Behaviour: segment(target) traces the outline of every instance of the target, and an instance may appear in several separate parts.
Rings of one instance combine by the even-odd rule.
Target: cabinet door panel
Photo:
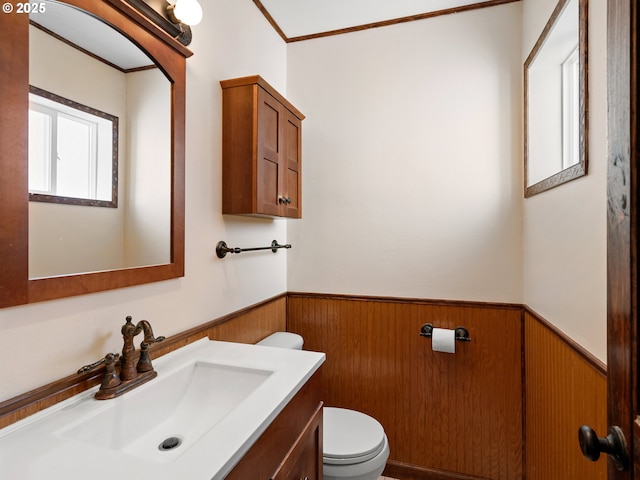
[[[279,151],[279,134],[278,134],[280,118],[279,105],[272,97],[262,90],[259,90],[260,111],[259,112],[259,135],[260,145],[275,153],[277,155]]]
[[[278,163],[272,161],[267,158],[261,158],[258,166],[259,172],[258,178],[259,206],[259,213],[272,214],[278,214],[280,209],[278,198],[278,187],[277,189],[279,167]]]
[[[300,184],[299,172],[288,168],[287,171],[287,192],[286,196],[291,201],[286,206],[287,211],[286,216],[293,217],[298,217],[297,213],[300,211],[300,201],[298,193],[299,191],[299,182]]]
[[[286,115],[285,136],[284,163],[286,166],[286,184],[283,189],[284,195],[288,200],[286,204],[285,213],[285,217],[301,218],[301,198],[300,194],[301,188],[301,121],[285,108]]]
[[[292,447],[279,467],[270,480],[322,480],[323,475],[322,466],[322,403],[318,408]]]
[[[258,213],[272,215],[281,215],[281,204],[278,199],[282,181],[281,150],[283,132],[280,123],[282,119],[281,106],[274,98],[262,89],[258,87],[258,156],[257,175],[258,183],[256,187]]]

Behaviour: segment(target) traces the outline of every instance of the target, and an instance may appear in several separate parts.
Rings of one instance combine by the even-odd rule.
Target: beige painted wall
[[[606,157],[607,153],[606,128],[606,0],[589,0],[589,46],[588,50],[589,84],[589,170],[587,176],[525,200],[523,212],[524,250],[524,302],[601,360],[606,362]],[[522,62],[526,59],[556,5],[556,0],[523,0],[523,31]]]
[[[162,264],[170,262],[171,228],[171,86],[160,68],[126,73],[128,119],[127,117],[128,133],[126,176],[127,181],[123,188],[126,200],[121,205],[125,209],[124,230],[124,265],[132,266]]]
[[[0,401],[74,373],[80,366],[95,361],[106,353],[121,350],[122,340],[119,331],[126,315],[151,321],[156,334],[168,336],[286,291],[286,252],[245,254],[220,260],[215,255],[215,245],[220,239],[232,246],[254,246],[269,245],[273,239],[286,241],[286,222],[243,218],[224,218],[221,214],[221,101],[220,80],[259,73],[277,89],[286,94],[286,46],[251,0],[235,1],[211,0],[202,3],[204,14],[203,22],[194,28],[193,56],[187,62],[186,143],[186,276],[180,279],[31,305],[0,309]]]
[[[303,220],[289,223],[289,238],[294,247],[289,256],[288,282],[290,291],[304,291],[486,301],[517,302],[522,300],[522,252],[521,210],[522,206],[521,129],[520,3],[510,4],[332,37],[290,44],[288,52],[288,96],[306,115],[303,138]]]

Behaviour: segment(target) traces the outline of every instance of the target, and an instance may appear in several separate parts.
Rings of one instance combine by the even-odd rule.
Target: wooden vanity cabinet
[[[222,183],[223,195],[222,214],[262,215],[295,218],[301,218],[301,128],[304,115],[258,75],[221,81],[223,96],[223,176]]]
[[[270,480],[322,480],[323,476],[322,467],[322,404],[319,404],[318,408],[279,466],[277,470],[270,478]]]
[[[227,476],[225,480],[323,480],[322,461],[322,425],[321,372],[317,371],[293,398],[269,426],[247,453]]]

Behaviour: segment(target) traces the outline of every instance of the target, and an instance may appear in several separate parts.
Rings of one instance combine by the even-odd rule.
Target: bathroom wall
[[[224,240],[232,246],[253,246],[268,245],[274,239],[286,241],[286,222],[240,218],[224,218],[221,214],[221,95],[218,80],[259,73],[277,89],[286,93],[286,46],[250,0],[229,2],[221,0],[203,2],[204,16],[202,23],[194,28],[193,56],[187,60],[186,139],[186,274],[184,278],[136,287],[0,310],[0,401],[72,374],[81,366],[96,360],[108,352],[121,349],[120,327],[126,315],[150,320],[157,334],[170,336],[286,291],[286,254],[259,253],[218,259],[214,251],[217,241]]]
[[[524,303],[600,360],[606,362],[606,147],[606,23],[607,13],[605,0],[589,0],[588,58],[589,92],[589,158],[588,175],[569,183],[526,199],[523,206]],[[523,23],[522,64],[526,59],[555,7],[557,0],[522,0]]]
[[[562,338],[544,319],[540,319],[530,311],[525,311],[523,324],[525,343],[524,353],[525,373],[525,402],[526,408],[524,436],[525,440],[525,479],[530,480],[546,480],[558,477],[561,472],[564,478],[588,480],[607,479],[607,460],[603,457],[597,462],[588,461],[583,457],[579,447],[577,433],[580,426],[589,424],[597,431],[607,431],[607,386],[606,367],[592,355],[576,349],[574,345]]]
[[[303,133],[303,219],[288,224],[289,242],[288,286],[289,294],[289,329],[305,335],[307,348],[328,352],[323,374],[327,404],[362,410],[378,418],[388,432],[391,448],[388,476],[396,478],[461,478],[514,479],[522,477],[521,317],[518,309],[468,308],[461,302],[435,306],[406,298],[513,303],[522,303],[521,163],[521,4],[505,5],[288,45],[288,98],[306,114]],[[471,349],[463,344],[455,356],[432,354],[427,340],[419,336],[420,325],[429,321],[440,327],[466,325],[474,331]]]
[[[336,293],[521,303],[522,297],[522,267],[521,66],[521,4],[515,3],[342,35],[289,44],[287,97],[307,115],[303,133],[303,220],[288,223],[289,241],[295,246],[289,253],[288,275],[289,291]]]
[[[158,68],[127,73],[127,99],[129,132],[127,147],[128,158],[124,200],[122,204],[125,214],[124,243],[125,266],[162,264],[170,262],[171,222],[171,94],[170,85],[162,71]]]
[[[391,451],[385,476],[404,479],[521,480],[523,471],[522,310],[516,305],[458,302],[445,302],[395,298],[291,293],[288,299],[288,325],[290,330],[304,336],[307,349],[326,352],[327,358],[323,368],[323,398],[326,405],[350,408],[372,415],[381,422],[388,437]],[[431,323],[446,328],[463,325],[468,329],[471,343],[456,342],[455,355],[432,351],[432,341],[419,335],[423,323]]]
[[[590,462],[583,458],[578,447],[577,432],[581,425],[587,424],[606,431],[607,394],[606,389],[606,204],[606,111],[606,2],[602,0],[589,0],[588,60],[589,90],[589,170],[587,176],[526,199],[523,207],[524,281],[524,301],[538,316],[529,311],[525,313],[525,334],[526,464],[525,477],[530,480],[548,479],[561,472],[568,478],[598,479],[606,477],[606,461]],[[526,59],[556,5],[556,0],[523,0],[523,41],[522,62]]]
[[[288,59],[288,97],[306,113],[304,136],[304,219],[289,225],[289,240],[295,247],[289,254],[288,291],[526,303],[542,317],[527,315],[523,327],[524,408],[524,474],[534,480],[570,470],[583,478],[603,478],[603,462],[591,463],[580,457],[575,434],[582,423],[601,424],[606,420],[606,379],[584,352],[603,362],[606,358],[606,178],[605,1],[591,0],[589,60],[590,90],[590,175],[524,201],[522,181],[522,65],[557,1],[525,1],[519,3],[385,28],[291,44]],[[312,309],[290,318],[292,327],[308,333],[313,343],[344,359],[350,354],[331,343],[348,326],[361,321],[356,350],[370,353],[370,365],[378,365],[379,356],[393,355],[393,349],[369,349],[413,321],[390,306],[389,314],[397,321],[385,328],[362,307],[345,314],[326,312],[333,320],[308,318]],[[471,473],[453,457],[438,464],[416,448],[403,450],[402,423],[384,411],[384,401],[369,405],[352,387],[358,378],[339,371],[336,375],[344,391],[329,391],[328,398],[353,408],[364,407],[381,416],[394,435],[396,461],[412,463],[421,468]],[[414,361],[420,354],[408,346],[405,355],[378,374],[403,376],[403,361]],[[447,430],[444,441],[453,446],[459,437]],[[561,446],[547,442],[550,435],[561,439]],[[500,478],[496,472],[482,472],[489,478]],[[567,376],[557,377],[558,366]]]
[[[525,303],[602,361],[606,361],[606,100],[605,61],[606,1],[590,1],[589,54],[589,172],[588,176],[526,200],[522,200],[522,65],[556,4],[556,0],[522,2],[350,34],[289,44],[287,96],[307,114],[304,127],[303,220],[289,223],[289,241],[297,247],[289,252],[289,290]]]
[[[581,425],[587,424],[603,430],[607,429],[606,332],[606,159],[607,152],[606,133],[606,1],[589,0],[588,60],[589,90],[589,172],[586,177],[525,200],[523,206],[524,303],[532,307],[524,314],[525,418],[525,477],[531,480],[552,478],[560,472],[571,478],[606,478],[607,461],[589,462],[583,458],[577,445],[576,432]],[[535,1],[523,0],[523,64],[556,5],[556,0]]]

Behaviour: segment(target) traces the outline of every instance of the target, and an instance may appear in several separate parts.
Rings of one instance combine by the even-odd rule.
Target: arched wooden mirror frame
[[[25,14],[4,14],[0,16],[0,25],[4,40],[0,44],[0,84],[3,88],[3,102],[0,115],[0,308],[149,283],[184,276],[184,183],[186,60],[192,53],[123,0],[64,0],[63,2],[91,13],[114,27],[149,54],[171,81],[172,129],[171,262],[166,264],[36,279],[29,280],[28,267],[28,103],[29,81],[29,16]]]

